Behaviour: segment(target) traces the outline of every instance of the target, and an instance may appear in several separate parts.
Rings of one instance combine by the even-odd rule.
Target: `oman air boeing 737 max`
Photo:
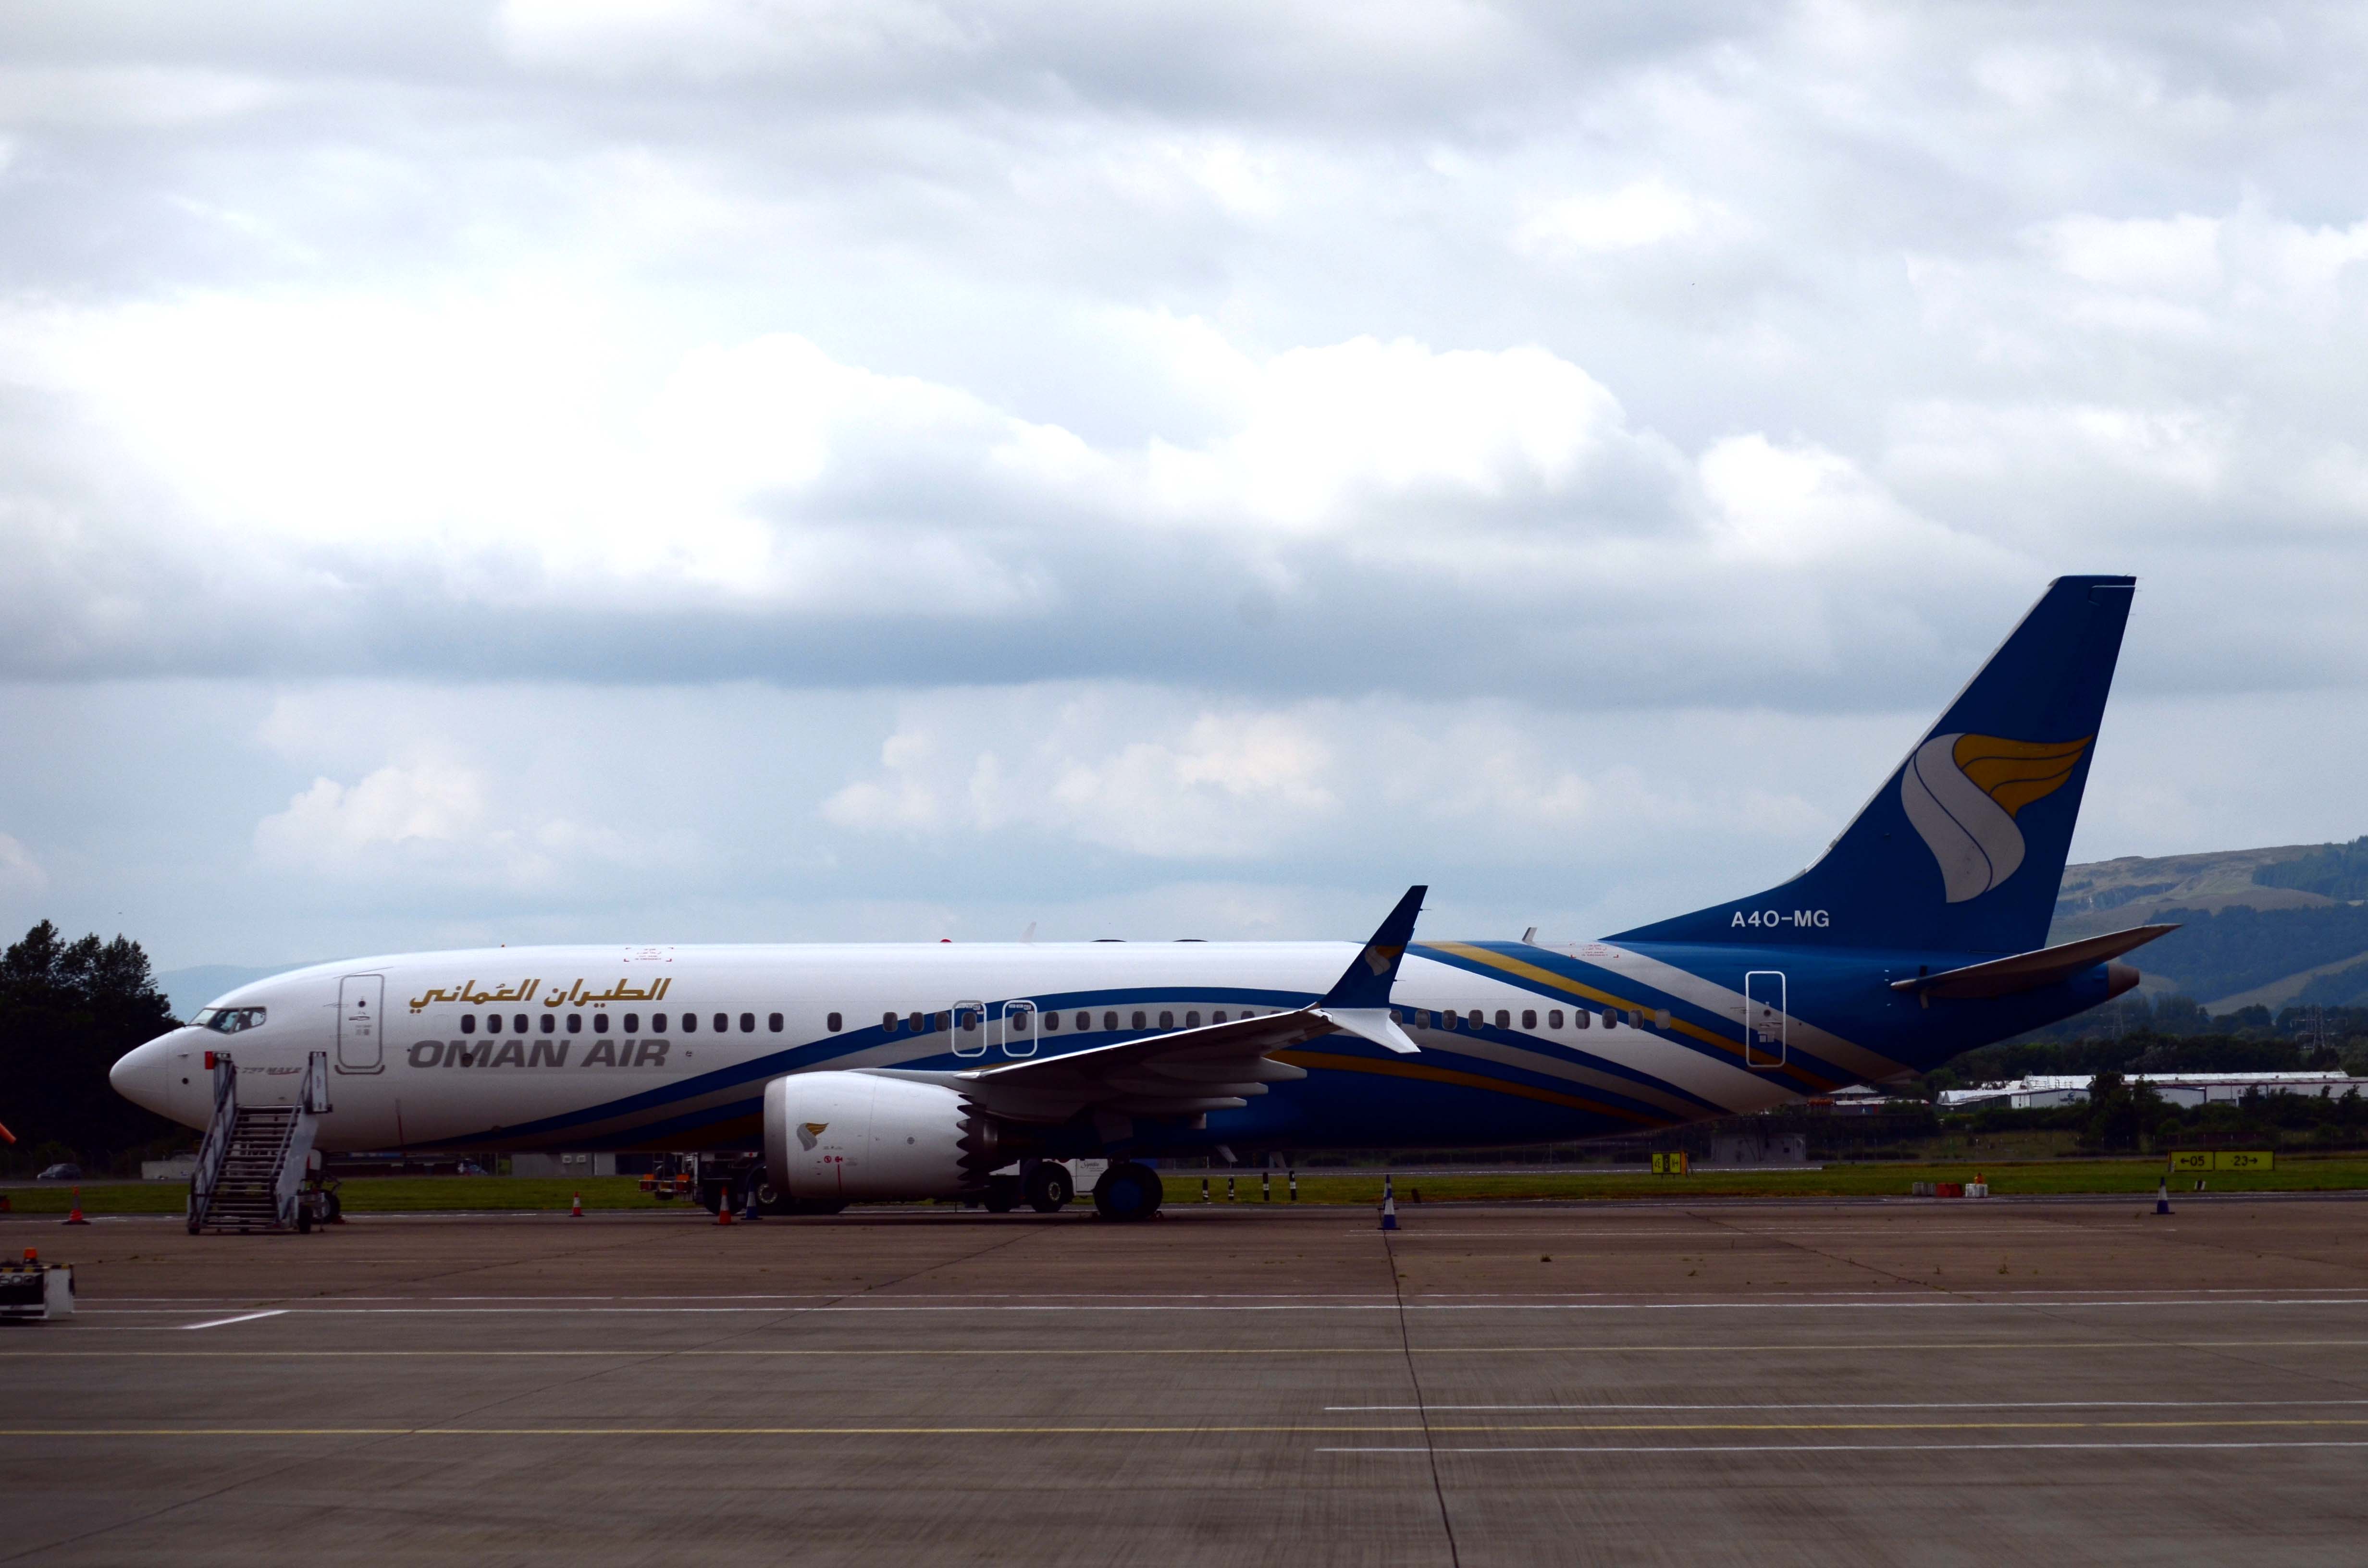
[[[856,1200],[971,1196],[1056,1208],[1070,1196],[1064,1159],[1110,1159],[1094,1201],[1112,1220],[1148,1217],[1162,1199],[1148,1156],[1354,1147],[1465,1147],[1650,1132],[1936,1066],[1962,1051],[2080,1012],[2137,983],[2123,955],[2170,927],[2148,926],[2055,947],[2044,946],[2133,595],[2134,578],[2059,578],[1814,866],[1771,890],[1584,944],[1415,938],[1423,887],[1410,890],[1367,942],[539,947],[406,954],[313,967],[241,987],[118,1062],[111,1081],[129,1098],[193,1128],[216,1119],[214,1060],[234,1060],[239,1104],[316,1096],[318,1148],[705,1151],[719,1200],[811,1212]]]

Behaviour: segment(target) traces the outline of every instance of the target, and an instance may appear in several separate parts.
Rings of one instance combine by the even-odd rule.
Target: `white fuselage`
[[[211,1107],[207,1051],[228,1052],[237,1065],[243,1104],[295,1099],[308,1052],[328,1055],[334,1108],[321,1119],[316,1142],[329,1151],[424,1146],[677,1148],[750,1141],[752,1107],[765,1079],[786,1072],[875,1066],[983,1067],[1304,1005],[1319,996],[1360,950],[1354,943],[1159,943],[508,948],[400,955],[313,967],[249,984],[219,998],[206,1016],[255,1025],[231,1032],[188,1027],[141,1046],[116,1067],[113,1082],[127,1096],[188,1126],[203,1127]],[[1786,1087],[1646,1027],[1606,1029],[1603,1009],[1587,998],[1551,996],[1409,952],[1392,999],[1424,1051],[1414,1070],[1443,1083],[1453,1068],[1500,1065],[1568,1088],[1574,1102],[1608,1089],[1663,1124],[1791,1098]],[[1501,1029],[1456,1032],[1431,1027],[1444,1011],[1507,1022]]]

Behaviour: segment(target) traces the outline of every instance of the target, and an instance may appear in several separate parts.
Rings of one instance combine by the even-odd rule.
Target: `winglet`
[[[1327,1007],[1363,1008],[1386,1007],[1405,949],[1409,944],[1428,886],[1417,885],[1408,890],[1353,961],[1317,1005]]]

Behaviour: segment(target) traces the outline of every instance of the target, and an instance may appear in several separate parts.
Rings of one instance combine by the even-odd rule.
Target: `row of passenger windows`
[[[916,1012],[902,1017],[894,1013],[882,1013],[882,1027],[884,1033],[926,1033],[957,1028],[966,1031],[977,1029],[981,1018],[974,1008],[934,1012]],[[1107,1011],[1099,1014],[1101,1030],[1117,1032],[1122,1026],[1134,1030],[1196,1028],[1203,1026],[1203,1014],[1198,1010],[1185,1010],[1180,1027],[1177,1010]],[[1063,1012],[1021,1009],[1006,1013],[1003,1022],[1008,1034],[1026,1034],[1039,1028],[1030,1019],[1041,1017],[1041,1033],[1058,1033],[1064,1028]],[[1246,1019],[1258,1016],[1255,1009],[1242,1009],[1237,1014],[1220,1008],[1208,1015],[1209,1024],[1224,1024],[1237,1016]],[[1093,1029],[1095,1015],[1087,1010],[1074,1013],[1072,1027],[1078,1032]],[[841,1015],[829,1015],[828,1027],[835,1032],[841,1028]]]
[[[921,1034],[952,1029],[975,1030],[981,1022],[976,1009],[964,1008],[934,1012],[882,1013],[882,1032]],[[1483,1010],[1393,1009],[1399,1022],[1419,1028],[1479,1028],[1486,1017]],[[1136,1009],[1124,1014],[1113,1009],[1100,1013],[1100,1028],[1106,1032],[1125,1028],[1171,1030],[1179,1027],[1176,1010],[1152,1011]],[[1063,1012],[1009,1011],[1003,1019],[1007,1034],[1030,1034],[1032,1017],[1042,1017],[1042,1033],[1057,1033],[1064,1027]],[[650,1034],[667,1034],[671,1021],[682,1034],[695,1034],[701,1028],[700,1015],[687,1012],[677,1015],[656,1013],[648,1017]],[[538,1020],[541,1034],[584,1032],[586,1015],[542,1013]],[[533,1015],[508,1015],[510,1033],[533,1033]],[[719,1011],[709,1017],[712,1033],[731,1032],[734,1016]],[[598,1011],[589,1015],[593,1034],[610,1033],[611,1015]],[[641,1035],[643,1017],[636,1013],[621,1014],[622,1033]],[[757,1033],[758,1015],[744,1011],[735,1017],[739,1033]],[[1595,1018],[1588,1010],[1574,1009],[1569,1018],[1572,1028],[1588,1029]],[[481,1028],[488,1034],[503,1033],[505,1015],[485,1014]],[[775,1011],[765,1016],[765,1030],[778,1035],[785,1029],[784,1015]],[[1079,1032],[1093,1029],[1095,1015],[1089,1011],[1075,1012],[1073,1028]],[[477,1015],[464,1013],[459,1021],[461,1034],[475,1034],[481,1027]],[[1181,1028],[1202,1028],[1202,1013],[1190,1008],[1182,1012]],[[1564,1011],[1548,1009],[1544,1027],[1556,1031],[1565,1028]],[[1522,1009],[1520,1027],[1527,1031],[1540,1027],[1537,1010]],[[1512,1012],[1499,1008],[1494,1012],[1495,1028],[1511,1028]],[[1208,1023],[1222,1026],[1236,1015],[1217,1008],[1209,1015]],[[1600,1017],[1605,1028],[1618,1028],[1620,1014],[1605,1009]],[[833,1012],[826,1019],[831,1033],[843,1030],[843,1014]],[[1242,1009],[1237,1016],[1245,1019],[1258,1016],[1255,1009]]]
[[[650,1033],[667,1034],[671,1018],[678,1024],[679,1033],[695,1034],[701,1028],[700,1015],[688,1012],[676,1016],[659,1012],[649,1017]],[[591,1032],[598,1034],[610,1033],[611,1015],[601,1011],[590,1014]],[[562,1015],[540,1014],[540,1033],[552,1035],[562,1028]],[[509,1016],[511,1033],[528,1034],[535,1019],[526,1013]],[[622,1033],[641,1035],[643,1020],[638,1013],[621,1014]],[[572,1013],[564,1016],[564,1030],[570,1034],[583,1033],[586,1015]],[[719,1034],[730,1031],[734,1021],[732,1015],[720,1012],[712,1015],[712,1029]],[[758,1016],[746,1012],[736,1015],[739,1033],[757,1032]],[[504,1015],[487,1014],[483,1020],[483,1030],[490,1035],[503,1032]],[[765,1027],[769,1033],[781,1033],[786,1026],[783,1014],[777,1012],[767,1015]],[[459,1021],[461,1034],[478,1033],[478,1016],[465,1013]],[[837,1015],[832,1015],[832,1028],[837,1028]]]
[[[1485,1014],[1483,1009],[1472,1009],[1463,1015],[1452,1010],[1394,1009],[1394,1016],[1403,1024],[1452,1030],[1461,1027],[1475,1029],[1483,1026]],[[1590,1028],[1595,1016],[1585,1009],[1573,1009],[1569,1026],[1579,1030]],[[1565,1027],[1564,1011],[1557,1008],[1545,1011],[1545,1028],[1558,1031]],[[1520,1028],[1531,1031],[1539,1027],[1539,1013],[1533,1009],[1521,1009]],[[1513,1028],[1511,1010],[1499,1008],[1494,1012],[1494,1027],[1500,1028]],[[1618,1028],[1622,1015],[1607,1008],[1601,1015],[1602,1028]],[[1641,1024],[1641,1018],[1633,1014],[1628,1017],[1632,1026]],[[1667,1028],[1667,1016],[1656,1014],[1656,1021]]]

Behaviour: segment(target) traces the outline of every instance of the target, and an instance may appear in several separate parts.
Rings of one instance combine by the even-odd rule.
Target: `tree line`
[[[194,1135],[114,1093],[107,1073],[124,1052],[176,1026],[170,1004],[156,986],[142,946],[120,935],[107,941],[93,934],[70,941],[46,919],[0,955],[0,1119],[18,1142],[0,1144],[0,1171],[24,1176],[58,1161],[74,1161],[91,1170],[131,1167],[142,1157],[182,1145]]]

